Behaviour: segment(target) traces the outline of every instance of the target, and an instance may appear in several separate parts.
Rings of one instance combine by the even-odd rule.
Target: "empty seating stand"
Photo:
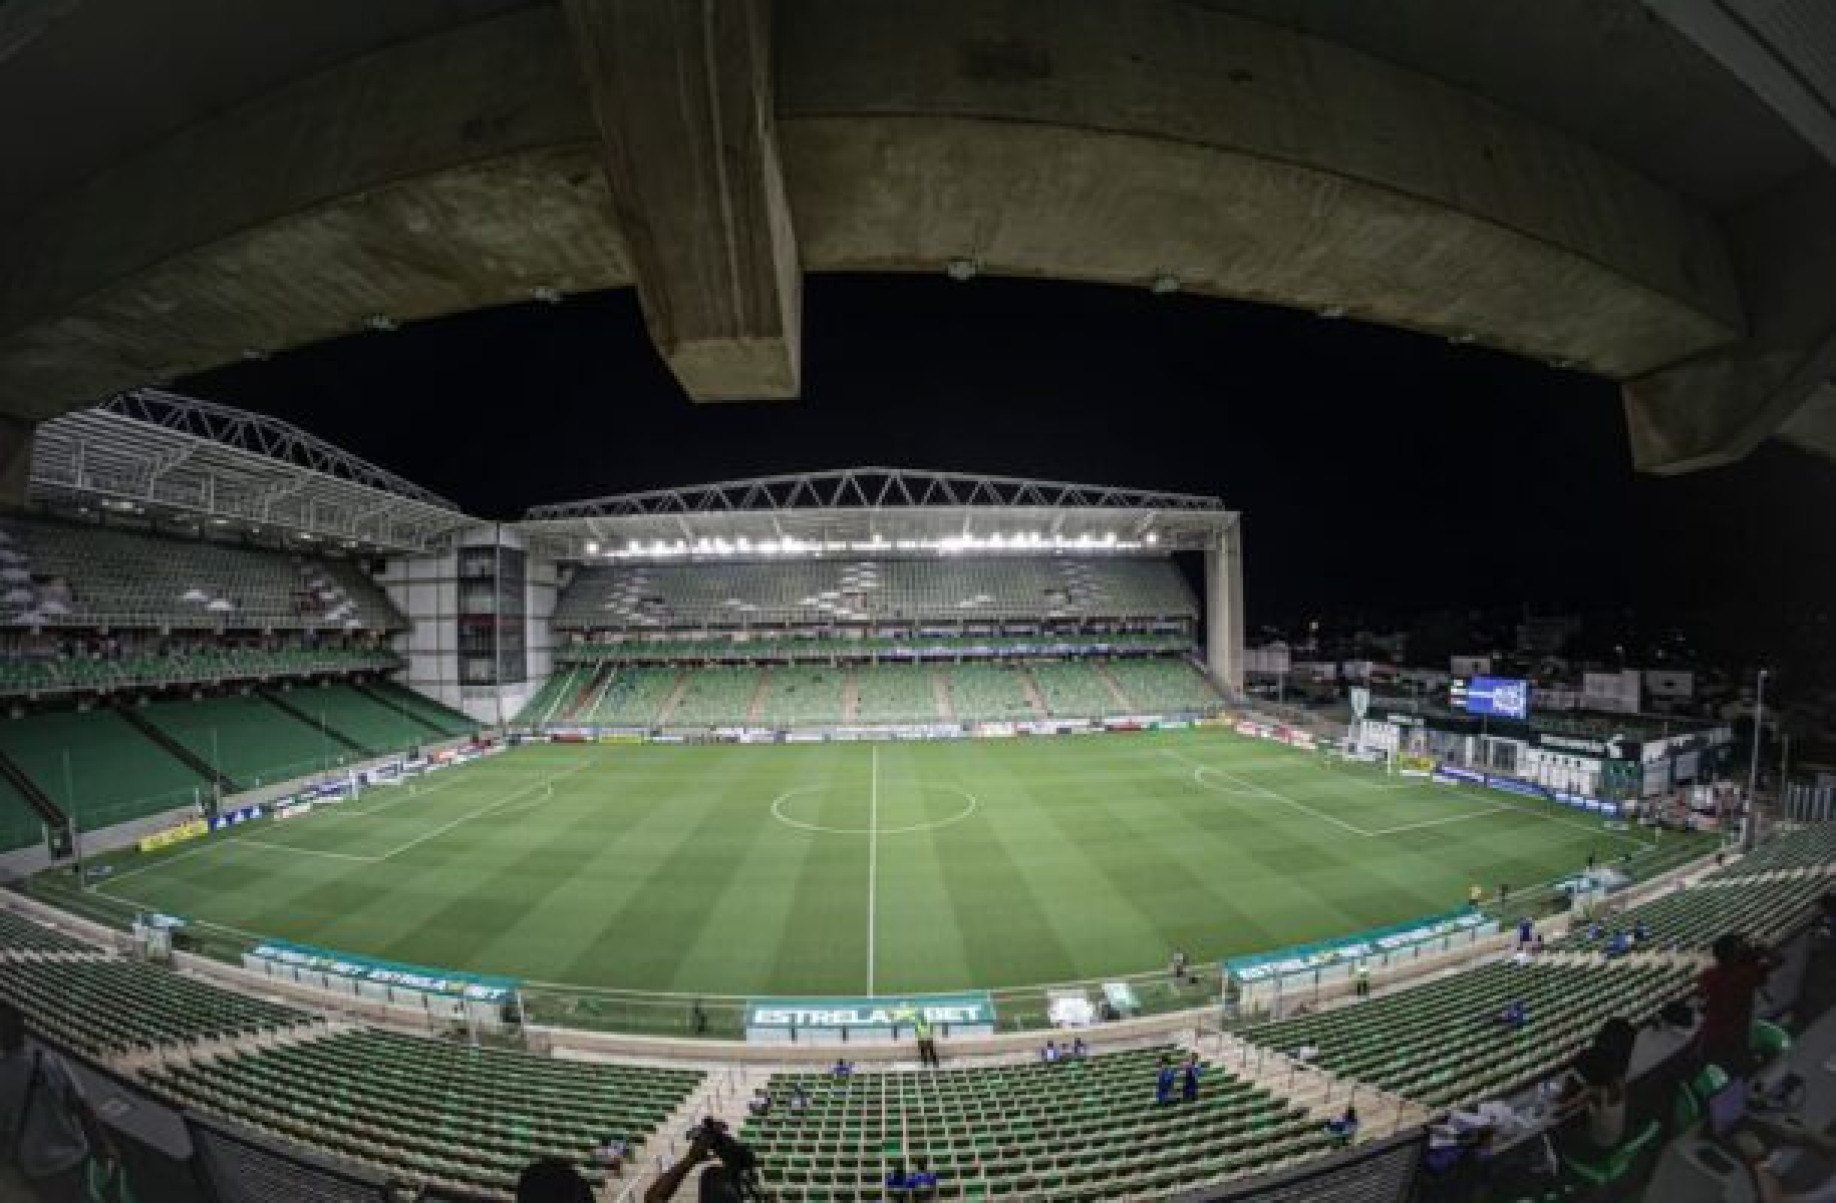
[[[0,908],[0,952],[16,953],[63,954],[89,954],[100,955],[102,950],[4,908]]]
[[[435,738],[429,726],[349,685],[331,684],[279,691],[275,694],[297,712],[315,723],[321,721],[331,730],[371,753],[397,752],[417,747]]]
[[[760,721],[771,726],[833,725],[843,720],[843,669],[818,667],[778,667],[770,671],[758,716]]]
[[[980,634],[916,631],[894,635],[836,635],[792,630],[775,636],[739,631],[713,632],[694,638],[668,638],[645,634],[628,634],[568,643],[556,649],[556,661],[563,665],[743,661],[747,662],[863,660],[886,661],[1020,655],[1142,653],[1178,653],[1191,650],[1192,640],[1187,634],[1146,632],[1095,632],[1019,634]]]
[[[144,718],[198,758],[245,789],[331,770],[362,758],[361,754],[320,731],[314,723],[302,721],[253,694],[181,701],[153,702],[138,711]]]
[[[0,657],[0,695],[94,694],[126,689],[245,680],[263,680],[391,669],[400,665],[399,657],[385,648],[245,648],[233,647],[201,647],[184,651],[136,653],[110,657],[28,654]]]
[[[922,665],[876,664],[856,667],[853,671],[857,689],[856,721],[867,724],[884,723],[936,723],[944,718],[937,708],[936,689],[937,676],[932,668]]]
[[[1240,1033],[1248,1040],[1293,1056],[1307,1046],[1316,1050],[1315,1062],[1328,1070],[1375,1084],[1434,1107],[1470,1101],[1525,1084],[1554,1070],[1586,1044],[1606,1018],[1620,1015],[1638,1023],[1693,988],[1693,970],[1684,966],[1617,965],[1496,964],[1358,1004],[1315,1015],[1249,1027]],[[1514,1000],[1527,1005],[1527,1024],[1513,1030],[1500,1022],[1501,1012]]]
[[[1118,712],[1123,709],[1103,678],[1097,664],[1075,661],[1050,661],[1030,664],[1029,671],[1051,715],[1066,717],[1098,717]]]
[[[1733,879],[1763,873],[1820,867],[1826,870],[1836,865],[1836,821],[1826,821],[1810,825],[1800,830],[1775,837],[1735,863],[1718,870],[1710,876],[1716,879]]]
[[[5,539],[5,587],[0,589],[0,620],[23,626],[181,629],[386,631],[404,629],[407,622],[376,585],[352,564],[197,539],[181,539],[88,524],[9,519],[0,522]]]
[[[0,995],[22,1008],[29,1027],[52,1040],[92,1054],[128,1053],[211,1038],[279,1031],[312,1022],[310,1015],[204,984],[152,966],[120,960],[0,962]]]
[[[1163,557],[1104,557],[1011,556],[913,560],[847,559],[798,561],[587,566],[578,572],[560,596],[554,618],[556,629],[593,630],[740,627],[772,623],[832,624],[836,622],[1095,619],[1196,619],[1197,601],[1170,559]]]
[[[762,679],[762,669],[730,668],[705,669],[689,674],[689,682],[667,724],[676,727],[705,727],[739,725],[745,722],[749,707]]]
[[[633,1154],[703,1080],[698,1071],[569,1062],[377,1032],[352,1032],[148,1073],[155,1090],[182,1104],[206,1110],[339,1157],[381,1169],[403,1180],[507,1198],[522,1167],[538,1157],[553,1156],[575,1162],[597,1184],[604,1172],[589,1164],[591,1151],[607,1134],[629,1141]]]
[[[1287,1101],[1213,1066],[1205,1066],[1198,1101],[1156,1106],[1152,1089],[1160,1057],[1178,1050],[1147,1049],[1044,1064],[919,1072],[858,1073],[842,1079],[819,1073],[779,1074],[768,1083],[777,1103],[766,1118],[749,1120],[740,1133],[769,1167],[769,1184],[779,1199],[831,1202],[886,1199],[884,1181],[893,1168],[923,1157],[940,1178],[937,1198],[1089,1200],[1167,1196],[1224,1179],[1268,1171],[1325,1149],[1329,1142],[1321,1124]],[[784,1105],[793,1087],[806,1091],[811,1105],[799,1114]]]
[[[1833,886],[1829,880],[1815,875],[1751,881],[1729,879],[1669,893],[1595,923],[1579,923],[1552,947],[1559,951],[1602,951],[1616,933],[1634,933],[1641,924],[1647,936],[1636,948],[1704,952],[1724,933],[1737,931],[1763,943],[1773,943],[1809,925],[1819,897]]]
[[[1027,696],[1021,671],[1013,666],[969,664],[955,666],[948,670],[948,685],[953,709],[957,718],[967,721],[1025,721],[1040,717]]]
[[[456,738],[474,734],[481,725],[466,715],[408,687],[391,681],[377,681],[357,686],[362,692],[405,713],[429,729],[435,738]]]
[[[587,690],[589,707],[575,716],[577,720],[607,726],[649,728],[657,723],[665,704],[678,685],[680,676],[675,669],[634,668],[612,671],[608,679],[600,679],[596,686],[590,682]],[[564,710],[554,721],[562,721],[567,717]],[[735,699],[742,706],[744,699]]]
[[[194,805],[211,794],[211,783],[141,732],[114,710],[100,708],[89,711],[49,711],[14,719],[0,718],[0,749],[85,832],[163,811]]]
[[[1114,659],[1106,664],[1106,671],[1122,690],[1138,712],[1155,713],[1216,710],[1221,704],[1221,697],[1200,672],[1183,658]]]

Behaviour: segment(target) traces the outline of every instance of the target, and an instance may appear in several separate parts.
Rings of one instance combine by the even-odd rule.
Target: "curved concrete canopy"
[[[546,295],[635,284],[655,341],[694,397],[794,396],[800,271],[938,269],[963,260],[986,272],[1142,284],[1170,275],[1185,289],[1359,316],[1585,368],[1625,382],[1635,450],[1643,467],[1674,470],[1736,456],[1778,428],[1812,443],[1828,425],[1800,413],[1829,376],[1836,301],[1803,283],[1836,263],[1833,172],[1805,138],[1694,42],[1634,0],[1498,0],[1483,28],[1458,18],[1459,0],[1397,0],[1394,24],[1372,23],[1354,4],[1159,0],[939,0],[905,7],[830,0],[566,0],[564,5],[404,0],[389,20],[324,13],[372,6],[289,6],[286,19],[211,25],[237,4],[168,0],[168,36],[197,32],[213,50],[178,63],[199,82],[149,115],[73,108],[67,145],[27,154],[0,238],[0,413],[39,419],[124,388],[363,328]],[[119,56],[118,8],[81,0],[15,0],[38,27],[0,26],[0,149],[43,143],[64,120],[37,120],[74,89],[123,87],[108,71]],[[1602,40],[1627,62],[1662,71],[1658,83],[1602,71]],[[1507,71],[1512,30],[1558,88],[1538,92],[1534,66]],[[297,17],[299,41],[273,36]]]

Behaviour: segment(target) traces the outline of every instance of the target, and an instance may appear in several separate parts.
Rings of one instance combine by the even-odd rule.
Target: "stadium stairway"
[[[52,828],[63,828],[68,818],[52,799],[4,752],[0,752],[0,774],[11,786],[13,791],[29,805],[43,822]]]
[[[685,1135],[709,1116],[724,1122],[732,1132],[738,1133],[749,1116],[747,1104],[757,1090],[765,1088],[771,1077],[771,1070],[749,1067],[734,1068],[710,1073],[696,1089],[684,1098],[678,1107],[656,1125],[654,1145],[646,1149],[644,1163],[628,1168],[620,1184],[619,1199],[641,1199],[645,1189],[660,1176],[687,1147]]]
[[[937,711],[946,722],[955,722],[956,716],[947,679],[944,675],[933,671],[931,675],[932,691]]]
[[[1303,1063],[1272,1049],[1246,1041],[1230,1032],[1209,1032],[1182,1046],[1200,1054],[1201,1058],[1302,1107],[1322,1123],[1341,1115],[1348,1103],[1357,1105],[1364,1120],[1358,1140],[1374,1139],[1401,1129],[1427,1122],[1432,1112],[1420,1103],[1366,1081],[1340,1075],[1324,1067]]]
[[[565,705],[562,714],[563,721],[576,722],[595,712],[617,676],[617,667],[602,667],[589,675],[585,682]]]
[[[361,682],[352,682],[352,687],[360,694],[400,715],[428,733],[431,739],[451,738],[453,733],[443,729],[428,716],[403,703],[388,693]]]
[[[216,770],[207,762],[147,719],[131,704],[123,704],[116,707],[117,713],[141,734],[177,759],[208,782],[215,785],[220,795],[239,792],[241,787],[230,777]]]
[[[186,1065],[205,1066],[225,1057],[302,1044],[357,1029],[354,1025],[311,1016],[300,1023],[263,1029],[227,1032],[186,1041],[168,1043],[117,1054],[110,1058],[115,1069],[128,1073]]]
[[[655,718],[655,726],[659,728],[665,727],[669,724],[689,689],[691,674],[685,672],[680,675],[676,684],[664,701]]]
[[[1022,692],[1037,717],[1041,719],[1047,718],[1051,713],[1050,708],[1042,691],[1030,668],[1023,665],[1016,669],[1016,676]]]
[[[1118,708],[1126,713],[1137,709],[1109,669],[1107,664],[1100,660],[1092,660],[1091,663],[1098,678],[1108,690]]]
[[[851,668],[844,670],[842,705],[842,723],[850,725],[858,722],[860,686],[856,673]]]
[[[271,690],[264,689],[257,692],[259,697],[274,707],[358,755],[371,755],[376,751],[341,731],[332,725],[304,712],[279,694]]]
[[[772,688],[773,668],[767,667],[761,670],[758,683],[749,700],[745,714],[745,720],[748,725],[757,725],[761,722],[768,697]]]

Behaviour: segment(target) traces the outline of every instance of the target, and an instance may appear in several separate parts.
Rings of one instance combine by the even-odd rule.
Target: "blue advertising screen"
[[[1524,720],[1528,716],[1530,687],[1526,680],[1520,679],[1479,676],[1466,681],[1464,708],[1471,714]]]

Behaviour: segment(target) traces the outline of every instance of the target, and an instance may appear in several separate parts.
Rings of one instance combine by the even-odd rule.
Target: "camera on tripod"
[[[691,1139],[698,1142],[720,1161],[721,1169],[704,1174],[701,1195],[703,1201],[726,1200],[769,1203],[770,1197],[761,1180],[757,1156],[752,1149],[733,1135],[726,1123],[712,1116],[708,1116],[689,1133]],[[718,1175],[718,1184],[707,1181]]]

